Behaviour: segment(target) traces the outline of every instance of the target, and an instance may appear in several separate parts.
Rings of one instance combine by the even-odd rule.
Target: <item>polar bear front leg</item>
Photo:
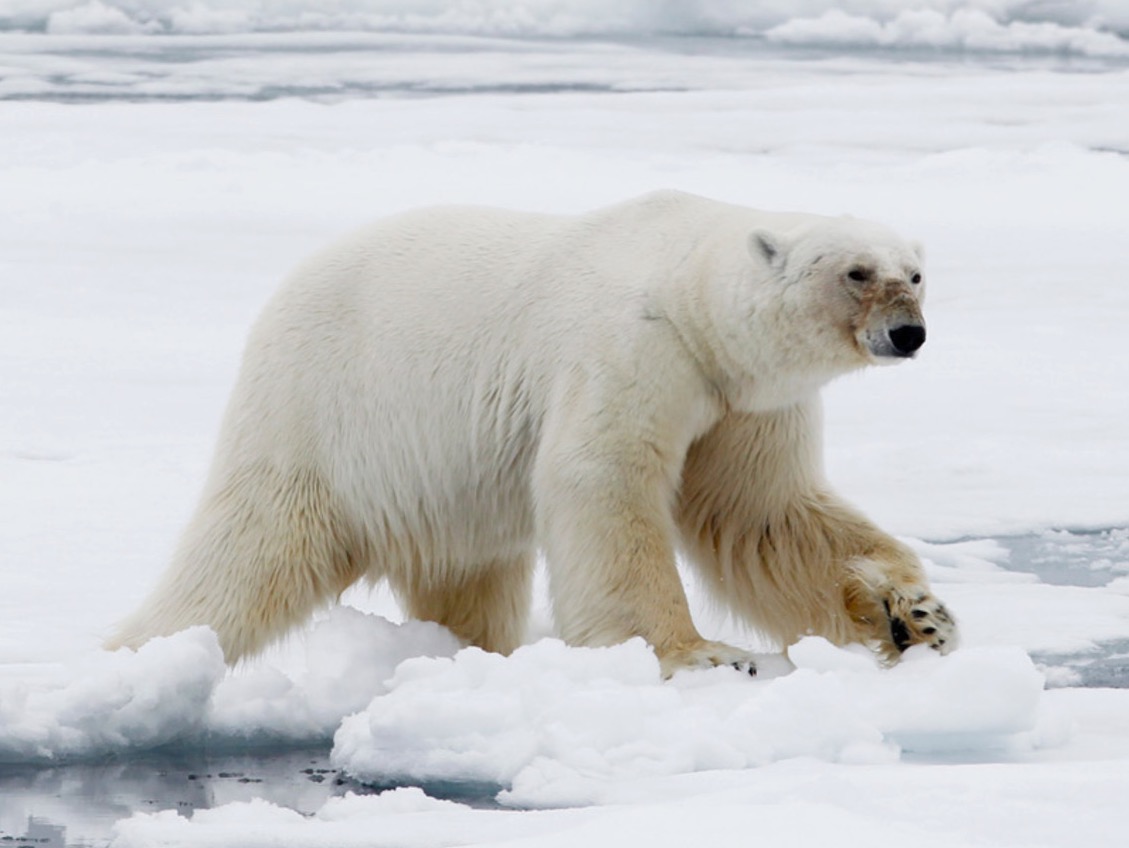
[[[595,646],[615,644],[636,636],[644,638],[656,651],[665,678],[681,669],[728,665],[755,674],[753,654],[728,645],[703,639],[693,623],[676,563],[673,540],[675,535],[671,510],[677,473],[663,463],[663,452],[643,439],[592,438],[558,442],[540,456],[535,485],[540,541],[547,560],[554,614],[559,635],[571,644]]]
[[[768,413],[730,415],[690,447],[683,470],[678,512],[682,546],[714,595],[737,615],[785,646],[806,635],[820,635],[837,644],[860,642],[873,646],[890,662],[912,645],[924,643],[944,653],[956,647],[957,633],[953,618],[931,592],[922,566],[914,552],[884,532],[829,489],[821,475],[820,413],[817,398],[806,403]]]

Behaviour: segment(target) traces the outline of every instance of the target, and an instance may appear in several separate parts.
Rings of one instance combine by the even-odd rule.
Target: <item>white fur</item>
[[[388,580],[411,614],[443,622],[468,641],[507,652],[521,641],[535,551],[546,555],[557,625],[576,644],[606,644],[640,634],[654,646],[669,673],[680,666],[748,661],[744,651],[703,641],[692,624],[675,566],[675,549],[686,551],[727,604],[785,642],[814,631],[839,641],[867,639],[890,648],[890,623],[879,611],[891,587],[926,585],[914,556],[835,499],[821,479],[817,392],[831,378],[885,357],[890,327],[920,320],[919,252],[883,227],[861,221],[756,211],[666,191],[574,218],[471,208],[427,209],[386,220],[329,248],[299,267],[273,299],[253,330],[201,503],[162,583],[111,644],[133,644],[201,622],[216,629],[230,661],[254,651],[358,579]],[[872,273],[865,286],[844,276],[862,264]]]

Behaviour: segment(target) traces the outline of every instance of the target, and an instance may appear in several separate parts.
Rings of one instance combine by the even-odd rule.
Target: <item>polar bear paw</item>
[[[946,655],[958,645],[958,632],[955,620],[942,603],[930,593],[922,589],[903,589],[891,590],[882,600],[888,621],[890,640],[899,655],[914,644],[924,644]]]
[[[755,658],[751,652],[731,646],[725,643],[704,640],[692,644],[678,647],[665,652],[659,657],[663,678],[670,678],[675,673],[682,670],[730,666],[751,677],[757,674]]]

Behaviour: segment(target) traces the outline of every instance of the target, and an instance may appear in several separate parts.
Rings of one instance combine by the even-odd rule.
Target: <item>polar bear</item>
[[[299,267],[265,309],[252,332],[203,495],[162,582],[108,646],[133,645],[201,623],[215,629],[229,663],[255,652],[359,580],[387,581],[409,615],[443,624],[468,643],[506,653],[522,642],[537,553],[546,559],[555,626],[567,642],[595,647],[641,636],[653,647],[667,676],[685,667],[728,665],[754,671],[750,652],[703,638],[694,625],[676,563],[679,553],[732,612],[784,645],[808,634],[871,645],[891,661],[915,642],[947,652],[956,642],[956,623],[932,593],[916,556],[833,494],[821,473],[820,386],[864,365],[910,359],[925,340],[921,250],[879,225],[854,219],[756,211],[677,192],[659,192],[576,217],[458,207],[406,212],[347,238]]]

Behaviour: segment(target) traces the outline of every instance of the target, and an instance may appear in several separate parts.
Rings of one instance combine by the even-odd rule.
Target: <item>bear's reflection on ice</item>
[[[0,766],[0,842],[42,848],[71,848],[107,844],[114,822],[137,813],[174,809],[185,815],[218,805],[259,798],[309,814],[321,807],[330,796],[359,788],[340,780],[328,763],[328,749],[217,756],[185,752],[166,753],[123,762],[66,765],[44,768],[25,766]]]

